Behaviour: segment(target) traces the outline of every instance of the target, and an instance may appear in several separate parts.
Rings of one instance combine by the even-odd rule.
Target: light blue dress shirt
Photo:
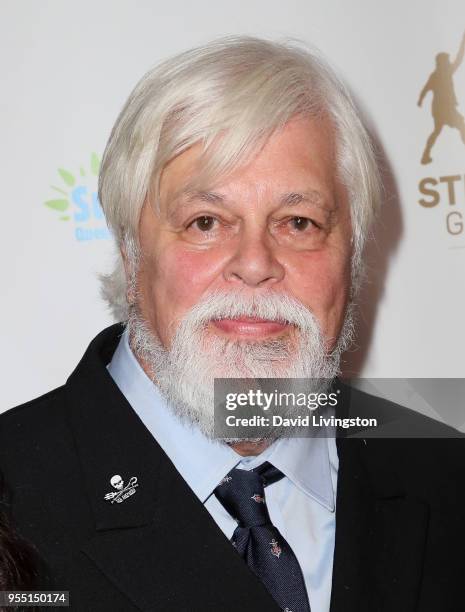
[[[266,499],[271,520],[292,548],[301,566],[310,602],[312,612],[329,612],[335,536],[335,506],[338,464],[337,450],[334,438],[280,438],[258,456],[242,457],[224,443],[208,439],[196,428],[180,421],[172,412],[157,388],[144,372],[131,350],[126,329],[121,339],[108,369],[115,382],[134,410],[195,494],[204,505],[227,538],[231,538],[237,524],[212,493],[223,477],[233,468],[252,469],[267,460],[285,474],[284,478],[266,488]]]

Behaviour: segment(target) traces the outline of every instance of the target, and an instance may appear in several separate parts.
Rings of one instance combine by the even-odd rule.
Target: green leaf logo
[[[100,167],[100,160],[96,153],[93,152],[91,155],[91,160],[90,164],[92,175],[93,173],[96,177],[98,175]]]
[[[58,211],[63,212],[68,209],[70,205],[69,201],[64,199],[56,199],[54,200],[49,200],[45,202],[45,205],[50,208]]]
[[[62,168],[58,168],[58,172],[64,181],[69,187],[73,187],[75,185],[76,181],[74,175],[70,172]]]

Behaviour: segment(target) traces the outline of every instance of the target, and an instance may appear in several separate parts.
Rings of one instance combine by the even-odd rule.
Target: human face
[[[195,145],[168,163],[161,177],[159,210],[145,202],[141,215],[139,233],[141,254],[137,278],[137,299],[140,313],[164,346],[169,349],[171,339],[181,320],[199,300],[216,291],[243,292],[251,297],[271,291],[291,296],[310,309],[317,319],[329,351],[334,347],[343,322],[350,284],[351,234],[350,214],[345,190],[336,177],[333,128],[327,119],[292,119],[272,136],[252,161],[214,184],[194,192],[185,188],[198,171],[201,148]],[[249,317],[248,318],[211,321],[206,333],[246,342],[253,342],[296,333],[292,324]]]

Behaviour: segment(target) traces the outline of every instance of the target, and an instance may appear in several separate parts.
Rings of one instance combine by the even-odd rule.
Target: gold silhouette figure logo
[[[428,138],[421,160],[422,165],[432,162],[431,150],[443,128],[446,125],[459,130],[463,142],[465,145],[465,122],[464,118],[457,109],[458,104],[454,88],[453,75],[462,63],[465,52],[465,33],[464,33],[457,56],[452,63],[449,54],[442,52],[437,54],[436,59],[436,67],[428,79],[420,94],[417,105],[421,107],[424,98],[430,90],[433,96],[432,101],[432,112],[434,123],[434,129]]]

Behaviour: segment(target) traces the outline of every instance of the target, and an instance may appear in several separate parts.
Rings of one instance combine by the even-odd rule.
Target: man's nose
[[[278,260],[276,256],[277,245],[273,244],[273,239],[265,229],[257,229],[244,231],[233,255],[224,270],[224,276],[227,281],[237,282],[242,283],[250,287],[265,287],[270,286],[280,281],[284,276],[284,268]]]

